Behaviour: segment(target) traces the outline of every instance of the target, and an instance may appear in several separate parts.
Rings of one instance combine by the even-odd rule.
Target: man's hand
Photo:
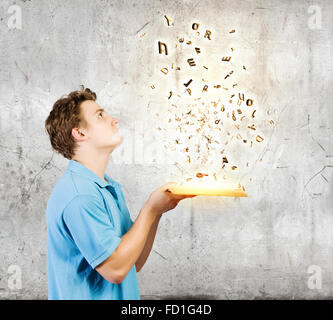
[[[157,216],[161,215],[166,212],[175,208],[180,201],[186,198],[192,198],[197,195],[173,195],[168,189],[173,185],[177,183],[173,182],[170,182],[163,185],[157,189],[151,194],[149,198],[145,204],[150,210],[153,214]]]

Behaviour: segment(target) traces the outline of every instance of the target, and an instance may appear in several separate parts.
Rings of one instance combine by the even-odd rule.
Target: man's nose
[[[111,123],[113,124],[111,125],[117,125],[119,121],[118,120],[117,118],[112,117]]]

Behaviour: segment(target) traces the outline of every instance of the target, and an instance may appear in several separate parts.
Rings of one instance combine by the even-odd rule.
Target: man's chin
[[[118,142],[117,146],[121,145],[124,139],[124,138],[120,136],[119,139],[119,144]]]
[[[123,137],[119,136],[118,141],[115,142],[112,146],[112,150],[113,150],[122,144],[122,143],[124,139]]]

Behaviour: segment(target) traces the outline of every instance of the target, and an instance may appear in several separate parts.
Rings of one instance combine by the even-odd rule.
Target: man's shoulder
[[[66,170],[63,174],[59,179],[54,188],[49,199],[48,204],[48,209],[52,207],[53,209],[57,209],[58,212],[63,210],[72,200],[79,197],[88,196],[94,196],[100,198],[101,195],[98,191],[98,186],[94,182],[79,175],[72,171]]]
[[[98,196],[100,195],[98,191],[99,189],[98,185],[93,181],[81,175],[71,171],[68,170],[64,173],[63,178],[63,184],[68,187],[68,188],[73,190],[74,196],[85,195],[94,195]]]

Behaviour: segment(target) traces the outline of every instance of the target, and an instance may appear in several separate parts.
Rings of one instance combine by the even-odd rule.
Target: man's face
[[[81,105],[81,113],[87,124],[86,128],[83,130],[88,138],[87,142],[96,148],[100,149],[104,149],[112,151],[119,145],[120,145],[123,139],[119,134],[118,127],[117,129],[118,120],[110,115],[93,100],[85,100]]]

